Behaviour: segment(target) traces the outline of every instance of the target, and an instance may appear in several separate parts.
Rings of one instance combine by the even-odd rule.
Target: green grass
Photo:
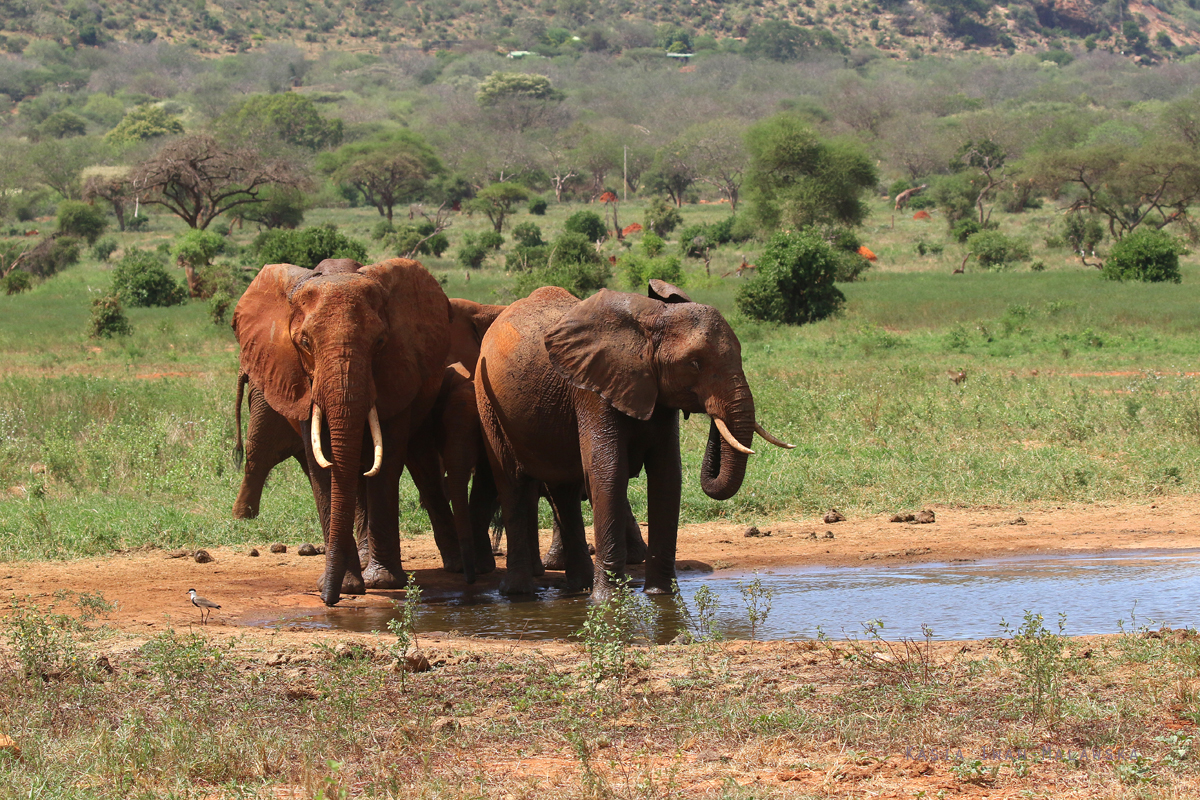
[[[761,421],[798,448],[786,453],[761,443],[739,495],[721,504],[699,491],[699,465],[708,423],[696,417],[683,423],[684,520],[790,518],[835,507],[876,514],[933,503],[961,505],[1094,502],[1200,490],[1200,390],[1190,373],[1200,372],[1200,265],[1187,255],[1181,285],[1114,284],[1063,256],[1043,273],[1019,264],[1009,271],[951,274],[962,247],[949,242],[942,256],[918,256],[912,237],[946,236],[944,223],[900,220],[891,229],[887,205],[880,203],[862,238],[881,258],[861,282],[841,286],[848,299],[842,316],[800,328],[773,327],[740,318],[733,306],[739,279],[718,277],[745,258],[753,262],[758,245],[728,246],[715,253],[711,278],[689,260],[686,289],[695,299],[721,307],[737,329]],[[170,547],[313,539],[317,533],[310,492],[298,468],[285,464],[272,477],[258,521],[233,523],[229,512],[241,478],[231,459],[237,347],[230,328],[211,324],[201,301],[170,309],[128,309],[135,333],[120,340],[87,340],[88,299],[107,289],[109,267],[87,260],[19,296],[0,298],[0,559],[66,557],[150,544]],[[453,246],[444,258],[426,260],[449,294],[493,303],[503,299],[512,279],[503,273],[503,253],[469,276],[453,262]],[[371,208],[311,211],[308,223],[334,222],[364,242],[379,217]],[[155,216],[152,234],[122,234],[122,246],[168,241],[182,228],[171,218]],[[1043,231],[1053,215],[1049,212],[997,216],[1005,232]],[[429,526],[407,479],[402,487],[403,529],[422,533]],[[551,239],[576,206],[554,204],[545,218],[519,214],[515,221],[534,220]],[[687,206],[684,222],[713,221],[728,212],[722,206]],[[482,231],[487,220],[459,216],[449,232],[455,246],[466,232]],[[644,479],[630,489],[636,513],[644,516]],[[641,203],[622,205],[622,222],[641,219]],[[1053,253],[1028,233],[1037,259]],[[234,232],[236,243],[249,245],[253,230]],[[951,383],[946,371],[966,371],[965,383]],[[610,241],[603,253],[619,253],[625,245]],[[372,259],[388,256],[371,241]]]

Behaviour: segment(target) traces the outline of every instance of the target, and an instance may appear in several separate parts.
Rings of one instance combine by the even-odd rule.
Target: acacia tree
[[[505,182],[492,184],[479,191],[474,198],[469,201],[466,206],[468,210],[485,214],[493,224],[495,232],[500,233],[506,220],[515,205],[528,199],[530,194],[526,188],[517,184]]]
[[[408,130],[401,130],[344,146],[318,161],[319,168],[330,174],[336,181],[352,185],[391,223],[395,205],[417,199],[427,189],[429,180],[443,171],[440,161],[426,142],[420,135]]]
[[[164,146],[152,157],[134,168],[128,183],[141,202],[165,207],[193,228],[206,229],[216,217],[234,208],[263,202],[265,190],[272,187],[307,187],[308,179],[287,160],[266,161],[254,149],[225,147],[212,136],[202,134],[185,137]]]
[[[128,169],[121,167],[110,167],[106,168],[92,168],[92,172],[85,177],[83,189],[83,200],[91,202],[98,198],[109,202],[117,219],[119,230],[123,232],[126,228],[125,214],[126,206],[132,199],[131,189],[128,179]]]
[[[878,183],[878,174],[873,163],[856,143],[838,140],[824,141],[803,121],[794,115],[781,114],[752,126],[747,133],[747,149],[750,155],[750,166],[746,182],[753,213],[760,225],[767,230],[807,227],[816,224],[860,224],[869,210],[861,197]]]
[[[741,189],[749,159],[744,144],[746,125],[739,120],[731,118],[720,118],[689,127],[680,138],[679,144],[691,164],[697,180],[715,187],[730,203],[731,211],[736,212]]]
[[[977,170],[981,176],[979,190],[975,200],[978,216],[978,221],[981,226],[990,218],[990,209],[985,213],[984,204],[989,194],[1005,181],[1007,153],[998,143],[991,139],[969,140],[959,150],[957,162],[960,166]]]

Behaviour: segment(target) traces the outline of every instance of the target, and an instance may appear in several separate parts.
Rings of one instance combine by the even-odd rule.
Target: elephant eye
[[[311,350],[311,343],[309,337],[306,335],[302,335],[299,340],[299,344],[302,349],[307,352]]]
[[[694,360],[689,363],[696,371],[700,371],[701,365],[698,360]]]
[[[376,351],[382,350],[385,344],[387,339],[386,335],[382,334],[376,339],[374,347]]]

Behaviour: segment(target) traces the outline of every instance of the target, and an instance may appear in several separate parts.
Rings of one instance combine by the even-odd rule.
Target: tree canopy
[[[335,152],[325,155],[317,162],[320,169],[333,177],[335,181],[351,185],[390,222],[395,205],[417,199],[427,187],[431,178],[443,172],[441,162],[423,137],[407,129],[378,135],[368,139],[344,145]]]

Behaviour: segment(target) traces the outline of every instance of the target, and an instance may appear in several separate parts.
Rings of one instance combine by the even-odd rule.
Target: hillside
[[[543,0],[536,2],[489,0],[315,0],[254,2],[250,0],[140,0],[130,3],[101,0],[1,0],[0,5],[0,46],[19,54],[31,40],[45,39],[85,46],[101,46],[110,42],[164,42],[187,45],[204,54],[242,52],[273,42],[291,42],[310,52],[329,49],[380,52],[397,45],[436,49],[532,51],[549,56],[573,51],[616,52],[653,48],[678,51],[743,50],[778,60],[791,60],[811,49],[882,51],[897,58],[975,49],[999,52],[1034,52],[1053,48],[1112,50],[1148,63],[1184,57],[1200,49],[1200,12],[1183,0],[1020,0],[992,5],[984,0],[833,0],[785,0],[726,4],[710,0],[671,0],[639,7],[628,0]]]

